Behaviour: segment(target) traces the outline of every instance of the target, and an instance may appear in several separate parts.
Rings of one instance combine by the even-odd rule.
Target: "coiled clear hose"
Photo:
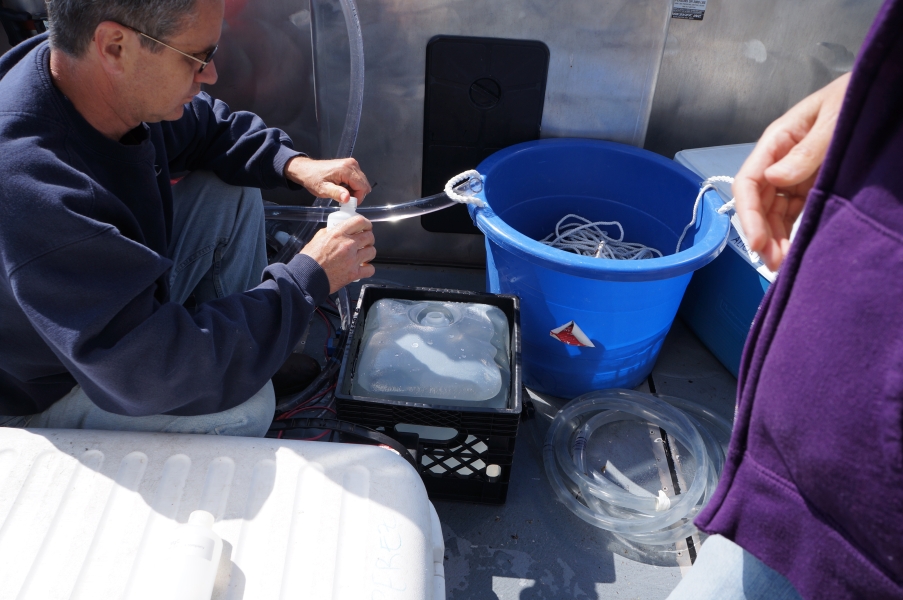
[[[340,0],[349,41],[350,55],[350,87],[348,108],[337,152],[335,158],[346,158],[352,155],[359,128],[362,109],[364,84],[364,59],[362,33],[355,0]],[[297,224],[276,256],[273,262],[289,262],[312,238],[316,228],[316,221],[306,220]],[[347,331],[350,326],[350,301],[344,288],[338,291],[339,307],[342,328]],[[314,207],[327,207],[332,200],[327,198],[317,198],[314,203]]]
[[[583,395],[566,405],[556,416],[549,429],[543,451],[543,457],[548,478],[558,498],[579,517],[593,525],[616,533],[636,542],[652,545],[666,545],[687,537],[696,531],[692,520],[710,498],[716,486],[724,461],[723,449],[707,427],[701,426],[697,418],[702,418],[726,436],[730,435],[730,425],[721,418],[690,402],[674,398],[663,399],[630,390],[607,390]],[[697,463],[696,475],[688,489],[671,500],[670,507],[663,508],[660,501],[649,492],[631,493],[597,473],[589,474],[586,467],[585,444],[596,429],[614,421],[633,420],[662,427],[681,442]],[[575,490],[579,492],[582,502],[573,496]]]
[[[363,44],[360,21],[354,0],[340,0],[347,30],[350,52],[350,80],[349,103],[342,132],[335,158],[346,158],[352,155],[361,119],[364,85],[364,61]],[[287,232],[286,241],[275,257],[273,262],[289,262],[314,235],[317,223],[326,221],[328,214],[339,210],[330,199],[317,198],[312,206],[287,206],[265,205],[266,219],[299,222],[292,230]],[[452,206],[455,202],[443,193],[398,204],[390,204],[379,206],[358,206],[357,212],[372,222],[393,221],[422,215]],[[468,194],[463,182],[460,187],[461,194]]]
[[[364,82],[364,67],[363,44],[360,22],[354,0],[340,0],[347,30],[350,50],[350,81],[349,102],[342,133],[335,158],[346,158],[352,155],[358,132],[362,109]],[[322,219],[280,219],[288,221],[298,221],[297,225],[289,232],[283,245],[272,262],[288,262],[313,238],[317,221],[325,221],[325,214]],[[337,370],[339,362],[334,356],[317,378],[303,391],[279,402],[277,406],[277,412],[287,411],[312,397],[320,388],[324,387]],[[342,329],[347,333],[351,323],[351,314],[350,303],[346,289],[342,288],[338,292],[338,301],[337,306],[340,316]],[[331,202],[329,198],[319,198],[314,201],[314,207],[325,210]],[[274,215],[267,213],[265,205],[265,215],[270,218]]]
[[[349,103],[343,128],[335,158],[351,158],[359,128],[363,101],[364,79],[364,59],[362,33],[355,0],[340,0],[349,40],[350,58],[350,80]],[[289,238],[275,257],[274,262],[289,262],[313,236],[316,228],[316,221],[299,222],[291,233]],[[333,201],[328,198],[317,198],[314,202],[314,207],[326,207]]]

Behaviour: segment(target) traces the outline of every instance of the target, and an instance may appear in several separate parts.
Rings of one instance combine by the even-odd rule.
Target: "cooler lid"
[[[307,599],[359,598],[444,599],[443,542],[438,519],[418,475],[402,458],[384,449],[370,446],[234,437],[69,430],[23,430],[2,428],[0,436],[0,599],[121,598],[142,564],[194,510],[203,509],[215,515],[214,531],[225,541],[212,599],[276,599],[302,596]]]

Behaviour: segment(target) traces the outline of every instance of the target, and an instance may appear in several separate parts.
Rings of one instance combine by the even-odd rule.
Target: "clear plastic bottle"
[[[197,510],[192,512],[187,523],[177,529],[174,538],[160,564],[162,568],[159,574],[161,586],[159,598],[170,600],[210,600],[212,594],[223,546],[222,540],[213,530],[214,516],[207,511]]]
[[[188,518],[188,522],[177,527],[169,543],[164,545],[155,566],[156,576],[145,591],[144,598],[150,598],[172,600],[209,600],[213,593],[213,585],[216,580],[216,573],[223,550],[223,540],[213,530],[213,515],[205,510],[195,510]]]
[[[172,529],[159,526],[164,519],[158,520],[158,526],[150,530],[149,546],[139,552],[128,587],[124,596],[125,600],[210,600],[220,562],[223,545],[222,540],[212,529],[215,518],[209,511],[197,510],[190,514],[188,523],[175,525]]]
[[[352,195],[347,203],[341,204],[339,210],[329,214],[327,218],[327,230],[334,229],[346,221],[356,216],[357,199]],[[357,283],[359,280],[355,280]]]

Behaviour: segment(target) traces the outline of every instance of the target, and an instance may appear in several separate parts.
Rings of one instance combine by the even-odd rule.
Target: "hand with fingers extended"
[[[347,203],[352,195],[356,198],[359,205],[371,190],[371,186],[356,160],[352,158],[324,160],[316,160],[301,156],[296,156],[288,161],[284,170],[286,178],[303,186],[318,198],[330,198],[341,203]]]
[[[758,253],[770,269],[777,270],[789,250],[792,226],[801,213],[807,196],[815,181],[831,140],[849,80],[848,73],[801,101],[767,128],[735,178],[733,186],[737,212],[752,250]]]
[[[375,273],[375,269],[370,263],[376,255],[372,223],[359,214],[331,229],[321,229],[299,253],[308,255],[318,262],[326,273],[330,284],[330,293],[334,293],[349,283],[359,279],[371,277]]]

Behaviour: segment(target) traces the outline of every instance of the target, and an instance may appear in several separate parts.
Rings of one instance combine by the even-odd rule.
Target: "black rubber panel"
[[[539,41],[450,36],[436,36],[427,44],[425,92],[422,195],[427,196],[441,192],[450,178],[466,170],[476,168],[481,161],[500,149],[539,138],[550,54],[547,46]],[[422,227],[431,232],[480,234],[462,204],[421,216]]]

